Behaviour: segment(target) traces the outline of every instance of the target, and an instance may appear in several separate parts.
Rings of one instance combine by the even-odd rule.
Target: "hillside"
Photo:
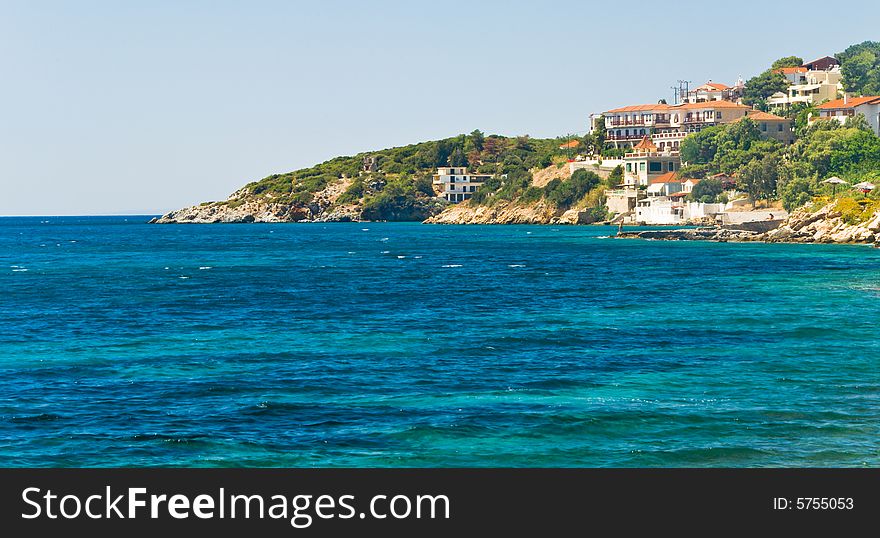
[[[547,169],[554,161],[565,160],[559,146],[564,139],[537,139],[526,136],[508,137],[475,131],[467,135],[336,158],[312,167],[281,174],[274,174],[246,185],[223,201],[208,202],[171,212],[152,222],[162,223],[277,222],[375,220],[402,221],[421,221],[440,213],[450,204],[436,196],[431,177],[438,166],[467,166],[472,171],[495,174],[499,177],[476,193],[485,204],[488,198],[509,200],[520,196],[531,184],[531,170]],[[560,172],[546,172],[538,179],[544,184]]]

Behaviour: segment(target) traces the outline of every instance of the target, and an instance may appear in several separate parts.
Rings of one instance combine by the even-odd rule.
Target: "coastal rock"
[[[717,227],[709,227],[705,228],[661,230],[627,231],[618,233],[615,237],[622,238],[632,238],[658,240],[691,240],[714,241],[724,242],[729,241],[752,241],[761,235],[756,232],[739,230],[734,230]]]
[[[528,205],[511,202],[499,201],[493,206],[472,206],[468,203],[462,203],[451,206],[438,215],[427,219],[425,223],[439,224],[563,224],[558,220],[564,215],[555,208],[541,201]],[[570,216],[565,220],[571,220]]]
[[[794,211],[780,227],[763,235],[760,240],[771,242],[837,243],[871,244],[880,241],[880,213],[877,213],[865,223],[853,224],[846,222],[839,211],[834,210],[836,204],[830,203],[817,209],[810,204]]]

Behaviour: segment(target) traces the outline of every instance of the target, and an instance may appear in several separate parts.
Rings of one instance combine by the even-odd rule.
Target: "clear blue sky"
[[[676,79],[732,83],[740,74],[747,78],[763,70],[777,57],[796,54],[807,59],[838,52],[850,44],[879,37],[880,4],[862,0],[840,4],[813,1],[665,2],[404,1],[237,1],[1,1],[0,30],[0,215],[158,213],[207,200],[222,199],[249,180],[310,165],[336,156],[450,136],[478,128],[488,133],[545,137],[584,131],[589,113],[618,105],[649,102],[669,96]]]

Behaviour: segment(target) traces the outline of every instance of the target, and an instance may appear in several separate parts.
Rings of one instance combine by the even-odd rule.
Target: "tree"
[[[753,200],[767,199],[775,195],[778,177],[777,159],[774,155],[767,155],[761,159],[755,159],[749,162],[742,167],[739,172],[739,183],[738,187],[748,193]]]
[[[448,158],[448,162],[449,166],[458,167],[465,167],[469,165],[468,160],[461,148],[456,147],[452,152]]]
[[[485,138],[484,133],[477,129],[473,130],[469,136],[472,144],[474,148],[478,151],[482,151]]]
[[[780,92],[784,92],[788,87],[788,80],[780,73],[772,69],[764,72],[759,75],[748,80],[745,84],[743,92],[743,103],[757,108],[766,108],[766,99],[775,93]]]
[[[571,177],[565,180],[556,179],[552,180],[545,186],[544,191],[545,196],[549,202],[560,208],[566,208],[570,207],[582,198],[594,188],[598,186],[601,180],[597,174],[583,169],[578,169],[573,173]]]
[[[595,139],[595,145],[597,149],[596,153],[602,153],[604,149],[607,131],[604,116],[600,116],[594,118],[594,121],[592,133]]]
[[[789,67],[797,67],[801,66],[804,62],[802,58],[795,56],[789,56],[778,59],[772,63],[771,69],[777,69]]]
[[[718,197],[724,190],[722,183],[719,179],[704,179],[695,185],[689,196],[689,200],[707,203],[713,203],[717,201]]]
[[[688,135],[683,139],[680,145],[680,156],[683,162],[690,164],[709,164],[714,158],[718,148],[718,136],[723,132],[726,127],[722,125],[705,128],[697,133]]]
[[[607,184],[612,187],[622,184],[624,179],[624,170],[622,165],[617,165],[611,172],[607,178],[606,181]]]
[[[488,136],[483,143],[483,151],[495,162],[497,162],[497,157],[504,151],[506,144],[505,140],[496,136]]]
[[[873,132],[873,131],[870,125],[863,114],[859,114],[854,116],[849,116],[845,121],[843,127],[846,128],[851,128],[858,129],[866,131]]]
[[[806,204],[811,201],[816,189],[815,183],[807,178],[797,178],[787,183],[785,186],[779,187],[779,193],[783,206],[787,211],[791,211]]]
[[[880,42],[866,41],[859,44],[853,45],[837,55],[837,59],[841,62],[842,82],[846,91],[864,95],[875,95],[880,94]]]

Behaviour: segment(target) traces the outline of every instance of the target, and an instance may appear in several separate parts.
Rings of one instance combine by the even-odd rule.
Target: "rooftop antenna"
[[[689,84],[692,82],[688,80],[684,80],[678,79],[679,89],[678,87],[681,102],[685,102],[687,99],[689,91]]]

